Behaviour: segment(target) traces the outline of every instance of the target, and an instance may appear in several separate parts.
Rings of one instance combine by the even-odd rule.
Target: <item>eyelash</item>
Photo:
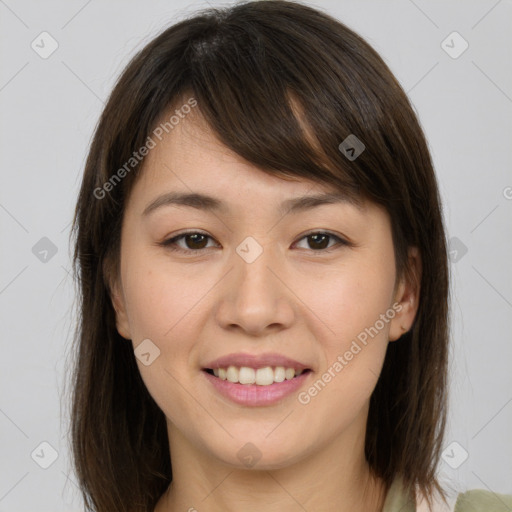
[[[206,250],[209,248],[195,249],[184,249],[176,245],[177,240],[183,239],[188,235],[198,234],[204,236],[213,240],[214,239],[205,233],[198,231],[187,231],[159,243],[158,245],[162,246],[174,252],[184,253],[182,254],[198,253]],[[354,244],[332,233],[324,231],[312,231],[302,236],[299,241],[304,239],[313,235],[326,235],[332,239],[336,239],[338,242],[337,246],[347,246],[352,247]],[[336,249],[336,245],[326,249],[319,249],[317,250],[311,249],[312,252],[324,252],[330,253],[334,249]]]

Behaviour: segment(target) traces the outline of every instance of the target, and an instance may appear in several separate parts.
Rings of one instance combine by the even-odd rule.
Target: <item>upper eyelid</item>
[[[297,238],[297,242],[308,236],[316,234],[325,234],[333,238],[338,238],[338,244],[345,245],[355,245],[345,237],[332,232],[328,230],[316,229],[307,232],[301,235]],[[205,236],[218,243],[215,238],[207,233],[200,230],[195,229],[179,233],[178,234],[164,240],[160,245],[169,245],[173,242],[175,242],[185,236],[190,234],[200,234]],[[196,250],[179,248],[185,251],[195,252],[199,252],[208,248],[205,248]]]

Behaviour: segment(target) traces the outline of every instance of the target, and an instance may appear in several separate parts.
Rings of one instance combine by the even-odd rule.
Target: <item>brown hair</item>
[[[226,146],[264,171],[274,175],[299,177],[335,186],[356,198],[366,197],[385,207],[391,218],[397,277],[407,273],[407,247],[418,246],[422,262],[422,271],[419,308],[412,328],[398,342],[389,343],[382,372],[371,397],[364,453],[373,472],[383,479],[388,489],[398,475],[410,490],[414,484],[427,496],[441,489],[435,474],[445,430],[447,395],[448,309],[449,282],[446,245],[439,194],[429,151],[422,129],[405,93],[377,52],[357,34],[329,15],[299,3],[282,0],[264,0],[205,10],[166,29],[136,55],[119,78],[97,125],[85,168],[72,231],[76,237],[73,265],[80,292],[75,358],[72,378],[71,445],[78,480],[87,508],[101,512],[150,512],[172,479],[165,417],[146,389],[138,370],[132,346],[118,334],[108,281],[117,271],[124,206],[144,160],[113,183],[111,178],[146,142],[163,114],[180,99],[192,95],[203,118]],[[366,146],[356,160],[350,160],[338,149],[341,142],[352,133]]]

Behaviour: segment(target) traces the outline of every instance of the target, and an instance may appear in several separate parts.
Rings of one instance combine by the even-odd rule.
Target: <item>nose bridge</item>
[[[236,250],[236,256],[234,256],[235,268],[235,273],[237,297],[239,301],[248,303],[251,301],[255,304],[262,302],[268,303],[274,299],[272,292],[276,291],[272,280],[275,278],[269,268],[272,264],[277,265],[276,252],[270,243],[258,242],[255,237],[249,236],[240,243]]]
[[[236,249],[235,265],[237,274],[240,281],[240,285],[252,288],[255,286],[259,288],[266,289],[271,285],[270,280],[271,274],[269,267],[272,263],[277,264],[275,252],[269,242],[264,246],[252,237],[247,237]]]
[[[285,286],[275,275],[280,265],[277,251],[269,244],[260,243],[256,238],[249,236],[237,246],[232,259],[234,267],[230,274],[229,283],[225,291],[219,311],[219,320],[226,326],[235,324],[247,331],[259,332],[274,324],[288,325],[293,319],[293,311],[286,294]]]

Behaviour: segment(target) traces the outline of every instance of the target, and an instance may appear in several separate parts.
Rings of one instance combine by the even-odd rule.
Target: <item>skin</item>
[[[364,456],[364,441],[370,396],[376,384],[389,342],[397,340],[413,323],[418,304],[421,264],[417,249],[410,249],[410,264],[418,278],[413,281],[397,280],[390,222],[387,212],[375,204],[366,201],[363,211],[348,203],[325,204],[303,212],[278,214],[278,206],[285,199],[332,190],[320,183],[270,176],[230,151],[215,138],[196,111],[186,116],[147,156],[143,170],[130,195],[123,218],[119,275],[111,277],[112,299],[117,317],[117,330],[136,347],[148,337],[161,352],[149,367],[136,360],[147,389],[166,415],[174,480],[157,505],[155,512],[187,511],[325,511],[382,510],[385,494],[381,479],[372,478]],[[201,370],[213,359],[234,352],[252,353],[277,352],[306,364],[313,370],[300,391],[306,390],[350,348],[352,341],[397,302],[402,308],[306,406],[297,401],[297,392],[274,405],[253,408],[236,404],[217,394]],[[179,205],[161,206],[145,217],[142,211],[158,196],[167,191],[200,192],[220,198],[229,208],[228,213],[213,213]],[[157,244],[188,229],[202,231],[212,238],[182,239],[175,243],[189,252],[186,255]],[[248,235],[254,238],[264,251],[254,262],[248,263],[234,250]],[[252,468],[245,467],[236,453],[250,441],[262,456]],[[332,233],[351,242],[352,246],[340,245],[336,238],[327,239],[324,246],[305,236],[312,231]]]

